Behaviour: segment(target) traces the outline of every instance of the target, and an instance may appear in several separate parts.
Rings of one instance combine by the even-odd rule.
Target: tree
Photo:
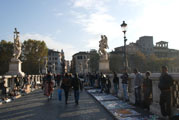
[[[139,71],[144,72],[146,71],[146,57],[142,52],[138,52],[135,54],[128,55],[128,61],[130,69],[133,70],[135,68],[137,68]]]
[[[121,72],[121,71],[124,67],[124,60],[122,55],[115,53],[110,53],[110,54],[109,58],[110,70],[114,72],[119,72],[117,73]]]
[[[11,42],[6,42],[5,40],[1,40],[0,45],[0,74],[2,75],[6,73],[7,72],[8,72],[9,67],[9,63],[11,59],[13,56],[13,43]]]
[[[99,53],[98,55],[97,51],[90,51],[89,58],[89,67],[91,71],[91,72],[95,72],[99,70]]]
[[[48,51],[47,47],[44,41],[41,41],[29,39],[30,40],[24,41],[23,46],[23,51],[22,56],[21,58],[23,62],[22,67],[23,72],[25,72],[27,74],[39,74],[40,70],[44,64],[45,60],[44,58],[47,57]]]

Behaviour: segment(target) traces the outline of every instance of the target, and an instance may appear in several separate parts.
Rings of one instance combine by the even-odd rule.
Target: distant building
[[[61,52],[50,49],[48,49],[48,70],[52,72],[52,73],[56,73],[57,74],[62,73],[61,58]]]
[[[155,47],[154,48],[154,53],[157,57],[162,58],[168,58],[179,57],[179,50],[171,49],[168,48],[168,42],[162,41],[158,42],[157,42]]]
[[[140,37],[139,40],[136,41],[136,45],[139,49],[140,51],[146,55],[150,55],[154,53],[153,37],[154,36],[142,36],[144,37]]]
[[[66,60],[65,63],[65,73],[70,73],[71,71],[70,72],[71,68],[71,64],[69,60]]]
[[[135,54],[139,51],[143,53],[143,54],[147,56],[148,55],[155,54],[157,57],[162,58],[160,57],[165,58],[167,57],[168,58],[179,57],[179,50],[171,49],[168,48],[168,42],[163,41],[157,42],[155,46],[153,44],[153,36],[142,36],[144,37],[140,37],[139,40],[136,41],[136,43],[131,43],[128,45],[126,45],[126,50],[127,54]],[[122,54],[124,53],[124,46],[120,46],[122,47],[117,47],[113,53],[117,53]]]
[[[84,74],[89,72],[88,63],[89,57],[89,53],[87,52],[79,52],[73,55],[72,65],[72,68],[73,72],[80,74]]]
[[[129,54],[136,54],[139,50],[139,49],[136,45],[136,43],[131,43],[128,45],[126,45],[126,53]],[[116,47],[115,50],[116,53],[120,53],[123,54],[124,52],[124,46],[120,46],[122,47]]]

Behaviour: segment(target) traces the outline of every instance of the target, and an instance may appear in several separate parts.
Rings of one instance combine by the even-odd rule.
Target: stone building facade
[[[128,45],[126,45],[126,50],[127,54],[136,54],[139,50],[139,49],[136,45],[136,43],[131,43]],[[115,48],[115,52],[123,54],[124,52],[124,46],[120,46],[122,47],[117,47]]]
[[[139,40],[136,41],[136,45],[139,49],[140,51],[146,55],[150,55],[153,54],[154,50],[153,40],[153,36],[142,36],[144,37],[140,37]]]
[[[73,55],[72,64],[72,68],[73,70],[72,71],[79,74],[85,74],[89,72],[88,62],[89,58],[89,53],[87,52],[79,52]]]
[[[157,57],[162,58],[170,58],[179,57],[179,50],[171,49],[168,48],[168,42],[162,41],[158,42],[157,42],[155,47],[154,48],[154,53]]]
[[[61,52],[50,49],[48,49],[48,70],[55,74],[59,74],[62,73],[61,58]]]

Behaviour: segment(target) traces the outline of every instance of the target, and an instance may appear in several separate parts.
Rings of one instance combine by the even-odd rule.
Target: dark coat
[[[117,76],[113,78],[113,83],[118,84],[119,84],[119,78]]]
[[[159,83],[158,86],[161,91],[170,89],[170,88],[173,84],[173,79],[167,72],[166,74],[162,74],[159,79]]]
[[[80,80],[77,78],[73,78],[72,81],[72,85],[74,89],[75,90],[79,90],[80,86]]]
[[[128,84],[128,74],[127,73],[123,73],[122,77],[121,75],[122,83],[123,84]]]

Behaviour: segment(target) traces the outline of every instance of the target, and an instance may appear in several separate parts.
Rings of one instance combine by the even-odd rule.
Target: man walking
[[[72,84],[74,91],[74,96],[76,105],[78,105],[79,97],[79,90],[81,82],[76,73],[75,72],[74,77],[72,80]]]
[[[162,71],[161,75],[159,79],[159,83],[158,86],[161,91],[160,98],[160,102],[161,112],[163,116],[166,116],[171,117],[171,92],[172,92],[171,88],[173,85],[173,79],[168,73],[168,68],[166,66],[162,66]]]
[[[135,105],[140,106],[141,106],[141,88],[143,81],[143,79],[141,73],[137,71],[139,70],[135,69],[134,68],[135,79],[134,77],[135,89]]]

